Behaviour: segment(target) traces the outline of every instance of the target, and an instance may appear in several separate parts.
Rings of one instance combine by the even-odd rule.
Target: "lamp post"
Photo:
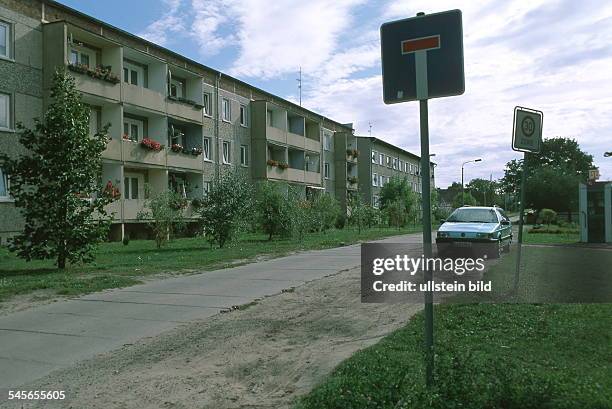
[[[605,152],[604,155],[604,157],[612,157],[612,152]]]
[[[462,204],[465,205],[464,185],[464,166],[465,164],[474,162],[474,163],[482,161],[481,157],[476,159],[463,162],[462,166],[461,167],[461,174],[462,194]]]

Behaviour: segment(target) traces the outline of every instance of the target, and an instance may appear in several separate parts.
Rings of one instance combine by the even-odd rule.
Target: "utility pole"
[[[302,104],[302,74],[301,65],[299,68],[299,76],[297,80],[298,84],[299,102],[300,107]]]
[[[373,123],[369,122],[369,130],[368,130],[370,138],[372,135],[372,124]]]

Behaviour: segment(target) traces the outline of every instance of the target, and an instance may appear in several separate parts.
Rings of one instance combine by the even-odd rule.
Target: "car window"
[[[501,219],[504,220],[509,220],[508,216],[506,215],[504,210],[500,209],[498,209],[499,214],[501,215]]]
[[[497,223],[498,221],[497,213],[492,209],[477,209],[461,208],[456,210],[455,210],[447,220],[449,222],[464,222],[487,223]]]

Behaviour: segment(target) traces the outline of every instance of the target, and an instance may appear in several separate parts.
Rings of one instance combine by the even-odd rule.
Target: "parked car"
[[[496,207],[486,207],[464,206],[455,210],[442,224],[438,230],[436,241],[439,255],[447,254],[453,251],[468,250],[479,255],[485,254],[489,257],[497,258],[505,251],[509,251],[513,236],[511,223],[502,208]]]

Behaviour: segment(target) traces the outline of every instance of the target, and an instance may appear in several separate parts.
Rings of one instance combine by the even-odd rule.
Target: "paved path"
[[[232,268],[155,281],[123,289],[105,291],[47,305],[0,317],[0,388],[14,388],[42,377],[54,370],[67,367],[77,362],[146,337],[152,337],[184,323],[209,317],[233,306],[248,303],[259,298],[279,293],[284,289],[297,286],[339,271],[360,266],[360,249],[358,244],[339,248],[299,253],[294,255]],[[383,242],[417,244],[421,242],[421,233],[384,239]]]

